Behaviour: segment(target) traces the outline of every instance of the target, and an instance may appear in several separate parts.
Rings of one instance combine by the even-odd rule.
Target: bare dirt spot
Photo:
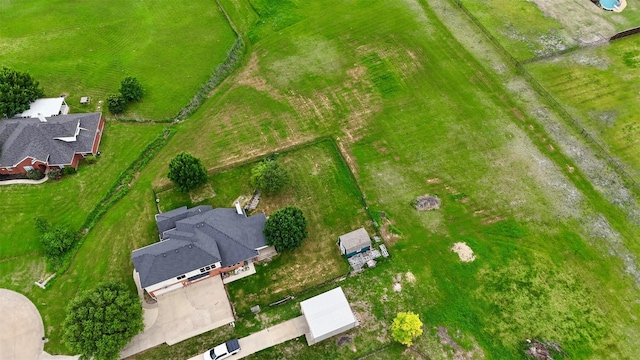
[[[417,210],[422,211],[436,210],[440,208],[441,200],[436,196],[427,194],[422,196],[417,197],[414,203],[414,206]]]
[[[525,116],[521,113],[519,109],[515,108],[513,108],[512,111],[515,117],[524,122],[526,120]]]
[[[442,183],[442,180],[439,178],[431,178],[433,179],[428,179],[426,180],[427,184],[438,184]]]
[[[389,228],[392,224],[390,220],[386,219],[381,221],[383,222],[380,226],[380,233],[382,237],[383,240],[389,244],[387,245],[394,245],[401,237],[400,235],[395,233],[391,232]]]
[[[453,359],[456,360],[463,360],[480,359],[484,358],[484,354],[481,348],[476,344],[474,344],[474,349],[469,351],[465,351],[456,341],[452,339],[448,332],[447,328],[440,326],[437,331],[438,336],[440,339],[441,344],[449,347],[454,350]]]
[[[575,168],[567,164],[566,163],[567,170],[568,168],[569,173],[573,173],[575,170]]]
[[[466,243],[462,242],[456,242],[451,249],[451,250],[458,254],[459,257],[462,262],[473,262],[476,258],[474,254],[473,255],[473,251]]]
[[[482,224],[487,225],[495,223],[501,221],[505,220],[507,218],[503,217],[496,216],[494,217],[488,218],[482,221]]]
[[[190,192],[190,198],[192,203],[198,203],[207,199],[209,199],[215,197],[216,195],[211,185],[212,184],[207,183],[201,187]]]
[[[405,274],[406,281],[410,283],[415,283],[416,279],[413,273],[409,271]]]

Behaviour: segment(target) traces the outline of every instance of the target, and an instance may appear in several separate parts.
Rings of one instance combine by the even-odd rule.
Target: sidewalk
[[[289,320],[248,336],[243,338],[239,339],[240,349],[239,353],[228,358],[228,360],[237,360],[265,349],[293,339],[301,336],[309,331],[304,315],[299,317]],[[190,360],[199,360],[203,358],[201,354],[189,359]],[[219,344],[211,344],[212,347]]]
[[[48,176],[44,176],[42,179],[38,180],[34,180],[22,179],[12,180],[0,181],[0,186],[5,185],[26,184],[41,184],[47,181],[48,180]]]

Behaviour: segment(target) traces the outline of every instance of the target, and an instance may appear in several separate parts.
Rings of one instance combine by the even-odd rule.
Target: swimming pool
[[[616,6],[620,5],[620,1],[618,0],[600,0],[600,3],[602,7],[606,10],[613,10]]]

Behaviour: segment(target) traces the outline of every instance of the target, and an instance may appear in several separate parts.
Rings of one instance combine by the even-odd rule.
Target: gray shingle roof
[[[266,246],[266,240],[263,233],[266,218],[264,214],[259,214],[248,217],[237,214],[235,209],[218,208],[214,209],[209,206],[200,206],[190,209],[183,207],[161,214],[156,215],[157,224],[163,240],[157,243],[133,251],[132,256],[134,266],[139,273],[142,287],[146,287],[171,278],[176,277],[219,261],[224,268],[252,258],[258,255],[257,249]]]
[[[97,128],[101,117],[101,113],[88,113],[82,114],[61,115],[48,118],[46,124],[38,119],[6,119],[0,120],[0,146],[2,150],[0,154],[0,167],[14,166],[27,157],[31,157],[40,161],[47,162],[51,165],[63,165],[70,164],[75,153],[91,153]],[[81,129],[74,142],[66,142],[55,138],[74,136],[78,123]]]
[[[339,239],[341,243],[345,248],[348,253],[359,250],[367,246],[371,246],[371,240],[367,232],[364,228],[360,228],[346,234],[340,236]]]

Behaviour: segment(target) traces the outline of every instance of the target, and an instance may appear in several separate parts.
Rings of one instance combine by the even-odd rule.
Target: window
[[[24,166],[24,170],[28,172],[29,171],[30,171],[34,170],[33,166]]]

